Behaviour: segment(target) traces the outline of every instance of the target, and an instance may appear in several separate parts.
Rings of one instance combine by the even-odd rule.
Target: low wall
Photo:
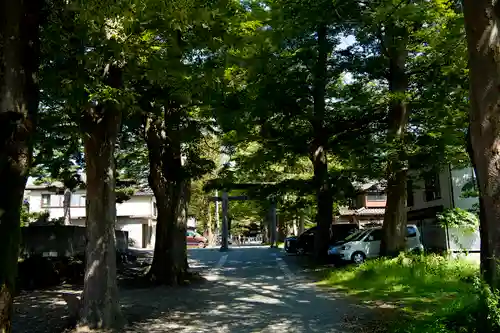
[[[21,245],[20,247],[21,255],[35,254],[47,256],[64,256],[68,257],[77,255],[81,255],[85,253],[86,239],[86,228],[79,226],[30,226],[21,228]],[[128,232],[116,230],[115,233],[117,250],[124,251],[128,248]]]

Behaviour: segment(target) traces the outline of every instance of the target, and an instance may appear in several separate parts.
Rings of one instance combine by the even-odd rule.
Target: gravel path
[[[309,282],[305,275],[278,251],[260,247],[235,248],[225,253],[210,249],[190,250],[191,267],[202,272],[208,282],[195,286],[180,288],[162,288],[125,290],[121,291],[121,305],[130,325],[121,332],[131,333],[148,332],[194,333],[217,332],[231,333],[312,332],[332,333],[339,332],[362,332],[358,318],[365,318],[372,312],[368,309],[351,303],[339,295],[320,290]],[[78,290],[63,289],[22,294],[17,298],[14,332],[25,332],[36,333],[49,332],[54,333],[61,332],[67,321],[67,311],[61,293],[78,293]]]

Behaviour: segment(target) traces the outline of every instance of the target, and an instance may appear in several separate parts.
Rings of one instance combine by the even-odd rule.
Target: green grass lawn
[[[379,259],[367,262],[361,266],[330,270],[322,273],[319,285],[333,287],[365,302],[377,305],[381,308],[392,309],[392,320],[388,320],[389,332],[417,332],[438,333],[451,332],[440,325],[440,319],[447,317],[477,302],[473,281],[478,272],[478,264],[456,259],[447,259],[436,255],[418,256],[403,256],[393,259]]]

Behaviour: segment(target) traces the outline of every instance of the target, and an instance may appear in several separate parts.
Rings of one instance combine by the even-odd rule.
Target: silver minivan
[[[364,262],[368,258],[377,258],[380,254],[380,247],[382,236],[382,228],[380,227],[373,228],[362,230],[352,234],[343,241],[331,246],[328,251],[328,254],[332,256],[339,256],[342,260],[351,261],[357,264]],[[410,251],[422,251],[423,249],[420,233],[416,225],[407,225],[406,244],[406,248]]]

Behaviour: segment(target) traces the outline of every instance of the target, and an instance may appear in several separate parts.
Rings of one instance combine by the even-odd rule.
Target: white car
[[[358,231],[348,236],[345,240],[334,245],[329,248],[328,253],[329,255],[338,256],[343,260],[350,261],[359,264],[363,262],[368,258],[377,258],[380,254],[380,247],[382,236],[382,227],[377,227]],[[423,246],[421,243],[421,238],[420,233],[416,225],[407,225],[406,244],[406,248],[410,251],[423,251]]]

